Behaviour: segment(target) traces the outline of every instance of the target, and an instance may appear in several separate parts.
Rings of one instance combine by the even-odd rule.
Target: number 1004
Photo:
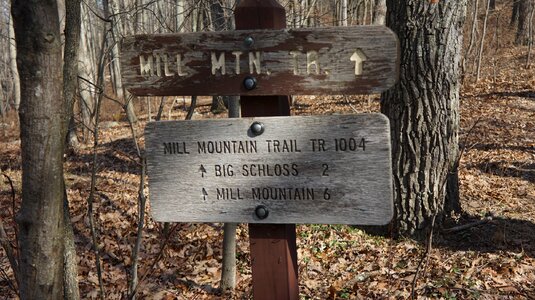
[[[365,152],[366,142],[365,138],[357,139],[350,137],[352,138],[340,138],[334,139],[335,143],[335,151],[356,151],[360,149]]]

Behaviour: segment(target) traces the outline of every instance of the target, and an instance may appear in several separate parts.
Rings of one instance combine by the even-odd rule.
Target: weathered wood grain
[[[388,223],[392,217],[392,200],[390,142],[388,121],[382,114],[363,114],[307,117],[271,117],[192,121],[152,122],[146,126],[146,142],[150,197],[152,213],[155,220],[165,222],[227,222],[250,223],[303,223],[376,225]],[[352,151],[336,151],[335,139],[356,140]],[[260,136],[254,136],[249,127],[255,121],[263,123],[265,130]],[[261,221],[254,212],[257,205],[264,205],[269,211],[269,216]],[[223,141],[234,141],[219,154],[216,145]],[[274,198],[266,192],[277,192]],[[239,143],[250,145],[240,148]],[[323,148],[319,138],[325,140]],[[278,149],[274,141],[279,141]],[[287,141],[285,149],[283,141]],[[285,190],[286,196],[281,195]]]
[[[397,36],[384,26],[356,26],[354,27],[341,27],[282,30],[242,30],[222,32],[207,32],[161,35],[140,35],[128,37],[123,42],[121,60],[125,87],[135,95],[263,95],[298,94],[308,95],[327,94],[357,94],[378,93],[392,86],[398,79],[399,53]],[[247,76],[253,76],[257,81],[257,87],[248,91],[242,83]],[[249,47],[245,41],[249,36],[254,42]],[[258,56],[260,64],[253,64]],[[176,61],[180,55],[180,64]],[[152,68],[148,67],[152,60]]]

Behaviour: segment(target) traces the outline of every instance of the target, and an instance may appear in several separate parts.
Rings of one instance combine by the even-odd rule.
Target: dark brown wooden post
[[[269,299],[286,300],[299,300],[299,292],[297,276],[297,258],[295,224],[278,225],[266,224],[249,224],[251,263],[253,275],[253,295],[255,300]],[[235,10],[236,30],[255,29],[282,29],[286,27],[285,9],[275,0],[242,0]],[[242,117],[263,116],[290,116],[289,96],[241,96],[241,103]]]

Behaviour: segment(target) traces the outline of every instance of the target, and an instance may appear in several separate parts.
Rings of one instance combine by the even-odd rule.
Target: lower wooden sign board
[[[390,137],[388,119],[380,114],[344,115],[295,117],[276,117],[152,122],[148,123],[145,132],[151,207],[153,219],[163,222],[224,222],[247,223],[306,223],[380,225],[388,223],[393,215]]]

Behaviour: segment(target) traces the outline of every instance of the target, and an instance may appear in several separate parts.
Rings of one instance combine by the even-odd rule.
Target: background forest
[[[58,9],[64,67],[62,92],[69,111],[43,109],[44,114],[62,114],[66,129],[57,136],[67,136],[66,152],[58,160],[63,162],[64,184],[69,213],[64,231],[66,268],[64,285],[66,299],[249,299],[252,288],[247,224],[225,227],[229,233],[236,229],[236,277],[221,283],[223,252],[223,224],[156,223],[151,219],[145,170],[143,130],[147,121],[222,118],[235,114],[236,97],[135,97],[122,87],[120,60],[122,38],[134,34],[234,30],[233,12],[239,0],[126,0],[70,1],[58,0]],[[454,166],[458,169],[460,209],[455,209],[439,222],[427,215],[422,232],[397,224],[402,234],[375,235],[352,226],[332,225],[297,225],[297,239],[300,292],[302,299],[402,299],[414,297],[445,299],[535,299],[535,69],[533,49],[535,0],[471,0],[458,2],[464,43],[456,45],[460,78],[458,156]],[[24,287],[20,259],[32,251],[31,243],[18,237],[25,230],[20,201],[27,190],[23,189],[21,149],[25,123],[18,117],[21,104],[21,84],[17,67],[18,46],[15,41],[11,2],[0,0],[0,243],[0,296],[6,299],[17,298]],[[388,7],[419,1],[367,0],[281,0],[280,4],[286,9],[287,28],[392,24],[397,12],[386,12]],[[350,114],[381,111],[381,101],[393,94],[358,96],[293,96],[291,109],[293,115]],[[430,0],[424,5],[438,5],[446,11],[448,0]],[[79,22],[80,33],[68,31]],[[72,5],[80,9],[77,20]],[[78,283],[79,291],[68,290]],[[221,284],[231,288],[222,292]]]

